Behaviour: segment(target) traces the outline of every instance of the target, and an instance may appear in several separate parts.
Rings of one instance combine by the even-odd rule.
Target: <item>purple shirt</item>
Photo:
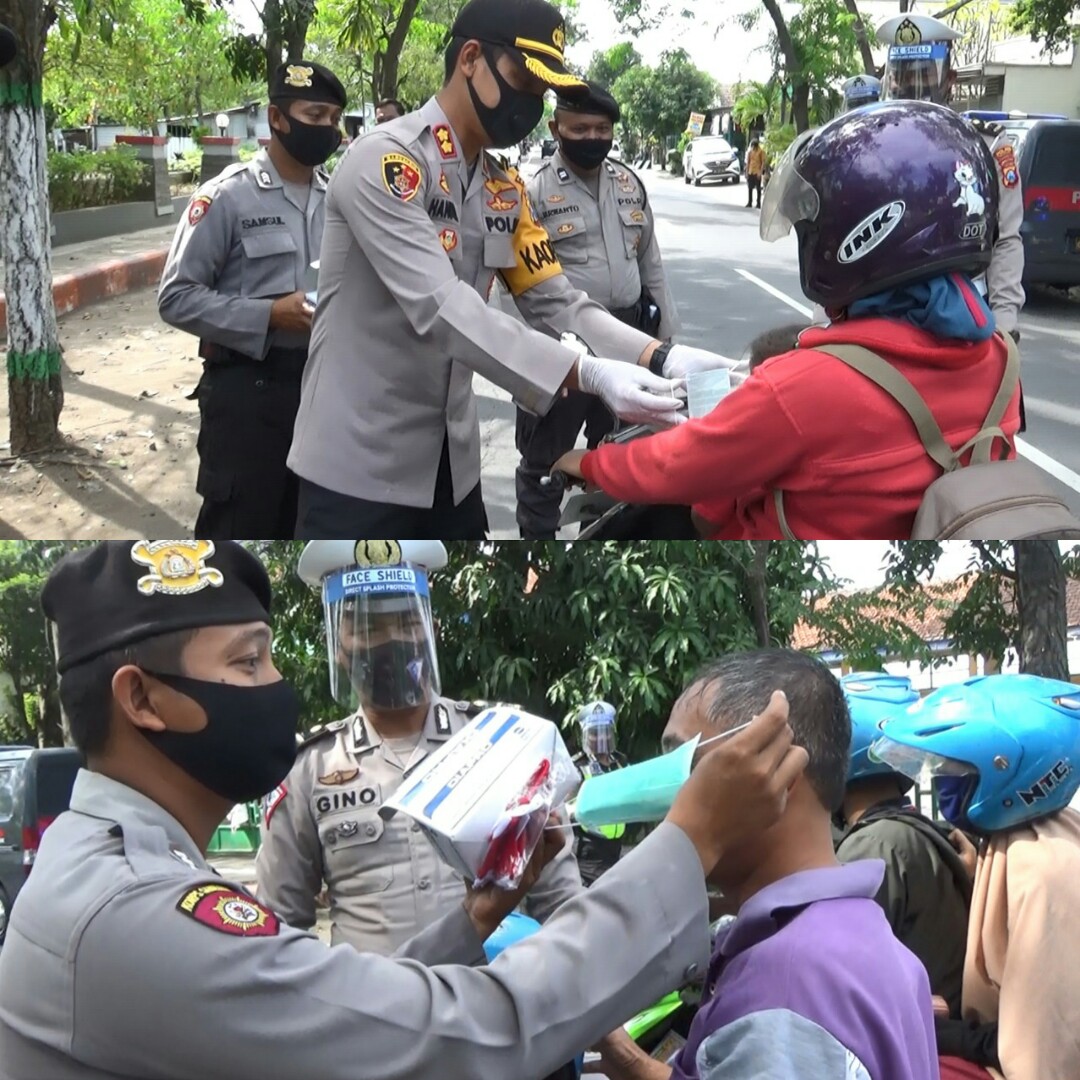
[[[761,890],[743,905],[736,919],[718,939],[708,975],[705,1000],[692,1025],[689,1041],[675,1061],[672,1080],[741,1080],[752,1077],[868,1078],[872,1080],[939,1080],[939,1071],[929,981],[921,962],[895,938],[875,898],[885,873],[881,860],[868,860],[796,873]]]

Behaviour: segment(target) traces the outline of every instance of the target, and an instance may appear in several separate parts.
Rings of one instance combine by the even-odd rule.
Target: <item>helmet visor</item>
[[[426,573],[405,567],[362,569],[353,568],[329,574],[322,583],[332,697],[351,711],[363,706],[383,710],[411,709],[430,701],[441,692],[435,644],[435,634]]]
[[[821,208],[817,191],[798,172],[795,165],[796,156],[813,135],[814,131],[806,131],[797,136],[784,154],[773,173],[763,197],[759,228],[761,238],[769,243],[788,235],[797,221],[815,221]]]
[[[949,96],[950,52],[948,43],[940,42],[932,44],[890,47],[883,82],[883,99],[888,100],[919,100],[947,104]]]
[[[588,756],[592,758],[612,755],[616,749],[616,742],[614,726],[610,723],[584,724],[583,731],[584,747]]]
[[[921,786],[928,786],[933,778],[944,776],[966,776],[977,772],[974,766],[969,763],[913,747],[883,735],[871,744],[867,755],[872,763],[884,763],[892,769],[909,777]]]

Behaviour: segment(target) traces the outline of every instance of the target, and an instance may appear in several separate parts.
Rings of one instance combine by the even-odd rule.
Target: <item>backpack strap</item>
[[[980,430],[955,452],[947,443],[939,425],[925,401],[907,378],[892,364],[870,350],[858,345],[821,345],[809,350],[832,356],[870,380],[891,396],[908,414],[928,455],[947,473],[962,467],[960,458],[970,449],[972,453],[970,464],[988,464],[994,439],[1000,438],[1006,442],[1002,457],[1008,453],[1009,443],[1000,424],[1019,383],[1019,352],[1011,335],[999,335],[1006,347],[1006,364],[1000,385]],[[787,522],[783,507],[783,491],[776,488],[773,499],[784,539],[797,540]]]

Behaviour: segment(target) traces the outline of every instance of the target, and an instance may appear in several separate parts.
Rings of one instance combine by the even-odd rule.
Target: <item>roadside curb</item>
[[[164,248],[101,263],[91,268],[74,273],[54,276],[53,295],[57,316],[62,316],[97,302],[119,296],[131,291],[156,285],[161,278],[169,250]],[[0,338],[3,333],[6,322],[6,297],[0,291]]]

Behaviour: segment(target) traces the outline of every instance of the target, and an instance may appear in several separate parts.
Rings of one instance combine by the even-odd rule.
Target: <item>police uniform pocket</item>
[[[347,895],[361,895],[385,891],[393,881],[393,867],[388,849],[380,848],[379,842],[384,835],[385,823],[376,812],[352,815],[344,814],[320,821],[318,827],[328,884]]]
[[[588,260],[588,237],[584,217],[579,215],[568,215],[551,218],[545,223],[545,227],[554,246],[555,253],[563,265],[585,264]]]
[[[503,269],[515,267],[517,262],[512,239],[510,236],[488,234],[484,239],[484,267],[491,269]]]
[[[291,233],[286,230],[279,229],[244,236],[242,242],[244,257],[242,272],[242,295],[249,297],[274,297],[286,295],[297,290],[296,273],[296,243]]]
[[[639,208],[624,208],[619,210],[626,253],[629,258],[636,258],[640,251],[644,226],[646,219],[644,211]]]

